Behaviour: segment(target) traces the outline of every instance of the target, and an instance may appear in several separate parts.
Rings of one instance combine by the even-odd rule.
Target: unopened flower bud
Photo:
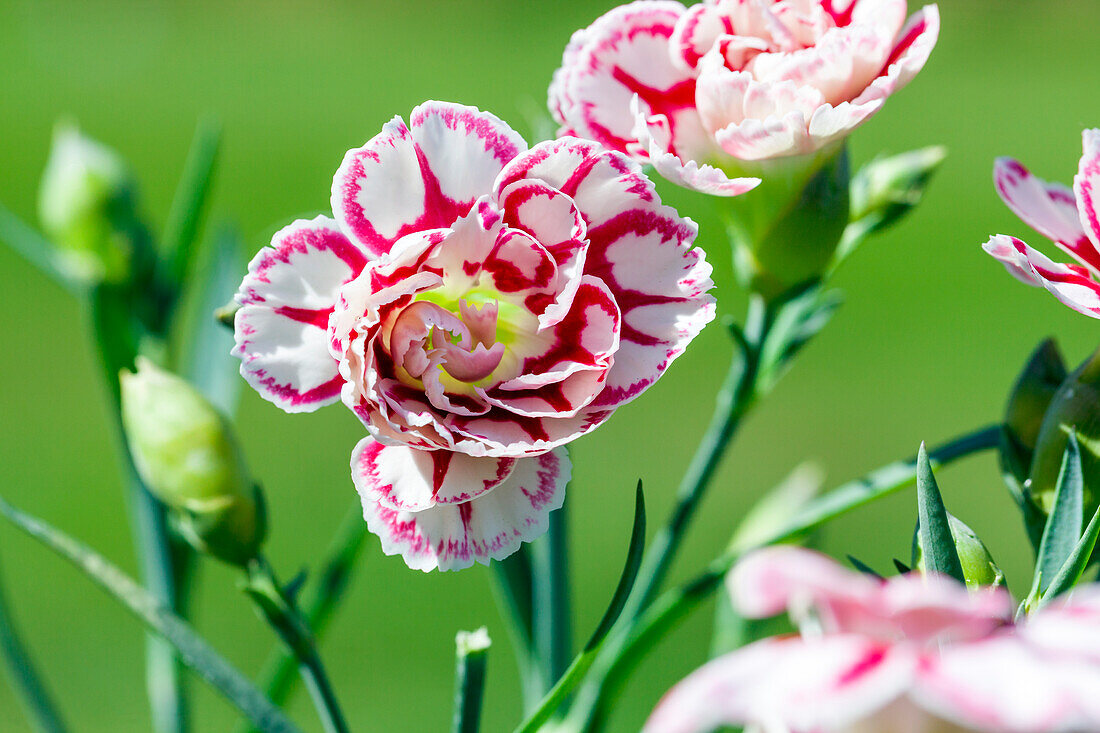
[[[946,157],[946,149],[941,146],[931,146],[888,157],[878,158],[865,165],[852,180],[851,191],[851,221],[860,222],[866,232],[882,229],[897,221],[919,203],[931,178]]]
[[[761,184],[749,192],[728,200],[728,229],[734,248],[734,267],[743,286],[770,299],[821,276],[828,267],[849,220],[849,168],[846,147],[816,154],[761,162],[767,169],[747,171],[762,178]]]
[[[177,523],[183,535],[198,549],[230,562],[241,563],[253,557],[264,539],[265,527],[262,500],[249,476],[233,433],[228,423],[203,396],[186,381],[139,358],[136,373],[122,372],[121,377],[122,419],[135,466],[149,490],[168,506],[177,511]]]
[[[1004,421],[1004,440],[1001,446],[1001,460],[1003,468],[1013,476],[1021,486],[1026,481],[1043,420],[1058,389],[1067,377],[1067,370],[1054,339],[1047,339],[1036,348],[1018,377],[1007,402]]]
[[[1054,395],[1041,424],[1026,486],[1027,492],[1038,508],[1046,514],[1051,510],[1064,453],[1070,431],[1076,431],[1079,443],[1084,485],[1084,513],[1086,517],[1092,516],[1100,499],[1100,349],[1064,380]]]
[[[43,229],[57,247],[58,264],[69,277],[86,282],[122,282],[130,273],[134,245],[129,224],[134,218],[134,184],[125,164],[116,152],[82,134],[74,126],[62,125],[57,128],[39,192],[39,215]]]
[[[1004,575],[984,544],[971,528],[953,515],[948,514],[949,526],[967,586],[973,588],[984,586],[997,586],[1003,584]],[[913,567],[924,573],[923,549],[919,531],[914,536],[913,555]]]

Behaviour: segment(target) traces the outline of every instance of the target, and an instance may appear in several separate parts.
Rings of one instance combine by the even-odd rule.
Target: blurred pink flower
[[[1044,181],[1034,176],[1020,162],[1007,158],[998,159],[994,168],[994,184],[1001,198],[1025,223],[1052,240],[1079,264],[1056,263],[1015,237],[994,234],[983,246],[986,251],[1004,264],[1010,274],[1026,284],[1046,288],[1060,301],[1074,310],[1094,318],[1100,318],[1100,286],[1094,278],[1100,275],[1100,208],[1096,193],[1100,186],[1100,128],[1083,131],[1083,153],[1073,188]]]
[[[590,138],[653,165],[662,175],[677,183],[714,195],[734,196],[750,189],[759,181],[747,176],[760,171],[746,163],[829,151],[878,110],[890,95],[907,84],[922,68],[938,38],[939,18],[936,5],[925,7],[906,21],[906,0],[707,0],[689,8],[669,0],[641,0],[614,9],[573,35],[549,90],[549,104],[564,133]]]
[[[1013,604],[1006,590],[988,588],[969,593],[963,585],[943,577],[908,574],[883,581],[845,569],[826,557],[798,547],[775,547],[750,554],[731,574],[730,588],[736,607],[747,617],[766,617],[787,610],[804,631],[801,636],[778,637],[757,642],[706,664],[671,690],[656,708],[645,727],[646,733],[700,733],[727,724],[772,733],[808,733],[906,731],[925,733],[980,731],[991,733],[1069,733],[1100,729],[1100,589],[1095,586],[1080,588],[1067,600],[1058,600],[1015,625],[1012,621]]]
[[[261,395],[288,412],[311,411],[342,398],[371,433],[353,450],[352,471],[368,524],[387,554],[401,554],[411,567],[453,569],[504,557],[546,530],[548,513],[561,506],[571,466],[562,445],[592,430],[654,382],[714,315],[710,267],[693,244],[697,226],[663,204],[635,162],[586,140],[561,139],[532,147],[500,119],[473,108],[431,101],[414,109],[408,125],[398,116],[364,146],[348,152],[333,181],[333,216],[294,222],[255,257],[237,295],[236,340],[242,375]]]

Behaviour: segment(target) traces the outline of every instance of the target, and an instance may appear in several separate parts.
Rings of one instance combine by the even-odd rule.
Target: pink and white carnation
[[[938,7],[930,4],[906,20],[906,0],[707,0],[688,8],[672,0],[641,0],[615,8],[572,37],[549,91],[549,106],[565,133],[587,137],[653,165],[666,179],[713,195],[736,196],[758,184],[759,162],[828,152],[882,107],[889,96],[906,85],[923,67],[938,37]]]
[[[549,512],[561,507],[571,468],[564,444],[594,429],[652,384],[715,314],[710,267],[693,244],[697,226],[662,203],[636,162],[590,141],[566,138],[529,147],[515,131],[491,114],[455,104],[429,102],[414,109],[408,123],[397,116],[366,144],[347,153],[333,181],[333,216],[291,223],[255,257],[237,295],[236,348],[243,376],[262,396],[288,412],[307,412],[340,399],[360,418],[370,434],[354,448],[351,465],[367,523],[387,554],[400,554],[413,569],[456,569],[505,557],[546,530]]]
[[[1010,158],[999,159],[994,166],[994,181],[997,192],[1010,209],[1036,231],[1054,241],[1056,245],[1073,258],[1073,263],[1055,262],[1017,238],[1005,235],[993,235],[983,246],[984,250],[1003,263],[1010,274],[1028,285],[1045,288],[1060,301],[1074,310],[1094,318],[1100,317],[1100,215],[1100,128],[1083,131],[1083,153],[1072,188],[1039,179],[1020,163]]]
[[[1012,599],[1004,589],[967,590],[965,586],[943,576],[909,574],[884,580],[847,570],[825,556],[800,548],[776,546],[747,556],[732,573],[729,584],[735,606],[747,617],[765,617],[788,611],[803,633],[759,641],[706,664],[673,688],[657,706],[645,727],[645,733],[701,733],[725,725],[772,733],[867,733],[889,731],[920,733],[1079,733],[1100,728],[1100,586],[1085,586],[1014,624]]]

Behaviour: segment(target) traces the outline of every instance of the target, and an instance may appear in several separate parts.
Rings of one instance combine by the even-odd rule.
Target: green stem
[[[9,611],[2,589],[0,587],[0,652],[8,672],[14,691],[22,704],[33,727],[39,733],[64,733],[66,728],[52,699],[20,639]]]
[[[489,640],[484,628],[474,632],[459,632],[456,641],[456,675],[454,716],[452,726],[452,733],[478,733],[483,696]]]
[[[631,673],[649,650],[720,585],[726,574],[744,553],[728,552],[711,563],[706,571],[685,585],[659,596],[619,639],[613,641],[606,658],[612,660],[595,668],[593,686],[596,691],[585,707],[576,706],[570,717],[578,722],[577,730],[591,730],[597,727]],[[811,502],[785,525],[760,542],[758,546],[765,546],[789,540],[811,531],[852,510],[900,490],[916,481],[918,460],[914,457],[884,466],[855,481],[847,483]],[[997,424],[966,434],[931,451],[928,458],[934,468],[998,445],[1001,427]]]
[[[572,661],[570,592],[569,585],[567,522],[567,506],[550,513],[548,533],[531,544],[532,572],[532,595],[535,611],[532,618],[535,650],[543,671],[544,693],[558,680]]]
[[[528,549],[531,545],[525,545],[504,560],[492,561],[492,588],[500,614],[507,627],[519,671],[525,712],[530,712],[538,705],[549,683],[545,682],[534,649],[534,626],[533,571],[531,558]]]
[[[261,613],[295,657],[301,677],[310,694],[326,733],[348,733],[349,729],[317,651],[313,636],[304,618],[292,599],[285,594],[270,565],[264,558],[260,557],[251,563],[247,569],[249,582],[246,589]]]
[[[327,552],[316,581],[307,586],[301,606],[301,612],[315,639],[320,639],[324,632],[349,583],[351,573],[360,554],[367,533],[360,506],[357,502],[347,514]],[[259,685],[274,704],[281,704],[286,700],[293,688],[298,664],[296,657],[285,646],[279,645],[270,655],[259,676]],[[246,720],[237,728],[237,733],[259,733]]]
[[[663,583],[689,524],[741,422],[756,400],[760,349],[771,325],[773,314],[760,298],[754,298],[750,305],[750,310],[745,329],[745,343],[733,353],[726,377],[716,397],[716,406],[709,426],[679,486],[675,505],[668,520],[651,541],[635,587],[623,616],[628,621],[644,610]]]

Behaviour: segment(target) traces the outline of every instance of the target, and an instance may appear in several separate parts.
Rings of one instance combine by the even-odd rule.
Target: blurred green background
[[[1096,346],[1096,325],[1040,292],[1019,286],[978,248],[991,232],[1013,233],[1052,250],[998,202],[989,180],[993,157],[1011,153],[1044,177],[1070,182],[1077,166],[1080,129],[1100,123],[1100,101],[1092,77],[1099,6],[1090,0],[944,0],[942,38],[925,71],[851,140],[856,164],[877,154],[943,142],[951,153],[923,206],[905,224],[868,243],[837,277],[848,298],[835,319],[743,429],[702,510],[673,576],[684,580],[719,551],[745,507],[805,458],[827,468],[829,486],[995,419],[1021,362],[1040,338],[1054,334],[1074,363]],[[612,6],[611,1],[471,2],[116,1],[0,0],[0,200],[30,222],[54,120],[65,115],[127,156],[143,183],[144,209],[162,223],[197,119],[211,112],[224,122],[226,137],[213,214],[240,223],[251,255],[277,227],[301,214],[326,208],[331,177],[344,151],[374,135],[386,120],[431,97],[490,109],[529,135],[543,112],[545,89],[569,35]],[[80,537],[132,571],[134,564],[105,410],[76,303],[10,251],[0,247],[0,384],[0,463],[5,497]],[[518,684],[505,630],[492,603],[487,569],[425,576],[382,554],[371,537],[353,586],[322,650],[355,730],[440,731],[450,719],[454,633],[486,624],[493,638],[484,731],[509,730],[520,714]],[[570,493],[576,628],[584,635],[596,624],[618,575],[629,531],[634,483],[644,478],[653,529],[666,514],[675,485],[709,416],[730,348],[721,328],[711,326],[657,387],[574,447],[575,477]],[[140,628],[118,606],[46,551],[2,525],[0,559],[15,614],[76,731],[147,731]],[[237,420],[251,464],[268,489],[272,520],[270,555],[284,576],[315,560],[355,496],[346,465],[362,427],[340,406],[307,416],[287,416],[248,391]],[[985,537],[1019,593],[1030,570],[1024,536],[989,455],[940,473],[947,505]],[[234,573],[209,563],[203,569],[195,622],[217,647],[249,673],[256,672],[273,639],[235,588]],[[703,659],[712,617],[708,605],[659,647],[626,692],[614,721],[615,730],[636,730],[661,693]],[[887,568],[891,555],[907,556],[915,508],[909,492],[837,521],[822,537],[823,547]],[[730,283],[722,234],[711,203],[661,182],[665,198],[701,224],[700,243],[719,267],[723,311],[740,314],[742,302]],[[235,719],[233,710],[196,682],[198,731],[227,730]],[[28,730],[9,688],[0,684],[0,730]],[[318,726],[301,694],[291,710],[309,731]]]

